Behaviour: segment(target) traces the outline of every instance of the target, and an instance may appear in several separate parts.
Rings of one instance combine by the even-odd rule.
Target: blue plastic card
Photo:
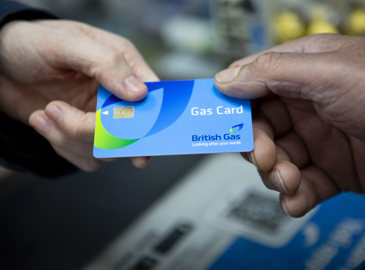
[[[129,102],[119,99],[100,85],[98,92],[94,146],[94,156],[98,158],[143,156],[193,154],[228,152],[244,152],[251,151],[254,147],[250,101],[232,98],[224,95],[215,88],[213,79],[196,79],[198,80],[147,82],[148,93],[145,99],[139,102]]]

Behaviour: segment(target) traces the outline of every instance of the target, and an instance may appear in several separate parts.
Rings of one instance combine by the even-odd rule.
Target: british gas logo
[[[212,134],[206,135],[208,134],[196,135],[192,135],[192,140],[193,142],[216,141],[228,141],[241,140],[241,136],[239,134],[235,134],[237,133],[243,129],[244,124],[242,123],[231,127],[229,130],[230,133],[220,134]]]
[[[230,131],[229,129],[230,133],[234,133],[233,134],[238,132],[241,131],[244,125],[243,123],[236,125],[231,128],[230,127]]]

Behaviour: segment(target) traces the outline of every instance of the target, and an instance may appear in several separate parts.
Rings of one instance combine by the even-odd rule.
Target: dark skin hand
[[[229,68],[216,75],[216,86],[225,94],[240,98],[253,99],[253,121],[255,145],[254,151],[243,156],[256,165],[264,183],[269,188],[279,191],[282,208],[293,217],[301,217],[321,202],[344,191],[365,193],[365,38],[326,34],[305,37],[273,48],[265,52],[242,59],[232,64]]]

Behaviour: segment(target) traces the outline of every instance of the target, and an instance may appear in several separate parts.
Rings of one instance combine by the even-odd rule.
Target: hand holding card
[[[213,79],[198,79],[196,80],[151,82],[146,84],[148,88],[148,94],[144,100],[137,102],[127,102],[116,97],[103,87],[99,87],[98,94],[94,146],[94,156],[99,158],[144,156],[194,154],[229,152],[247,152],[253,149],[252,119],[251,114],[250,101],[228,97],[219,92],[215,87]]]

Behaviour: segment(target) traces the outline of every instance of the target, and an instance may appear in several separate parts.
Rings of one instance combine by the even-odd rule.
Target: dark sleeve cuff
[[[56,177],[77,171],[77,168],[58,155],[53,149],[47,140],[42,137],[32,128],[8,117],[0,112],[0,166],[4,166],[14,170],[30,172],[47,177]],[[55,19],[57,17],[45,11],[28,7],[22,4],[10,1],[4,1],[0,0],[0,27],[13,20]]]
[[[8,117],[0,113],[0,121],[1,125],[0,132],[0,164],[9,168],[20,171],[30,172],[47,177],[57,177],[77,171],[77,168],[57,154],[46,139],[41,136],[32,128]]]
[[[19,3],[10,1],[2,1],[0,0],[0,27],[2,26],[8,22],[15,20],[23,20],[46,19],[53,19],[57,18],[56,16],[52,14],[42,10],[41,9],[31,8]]]

